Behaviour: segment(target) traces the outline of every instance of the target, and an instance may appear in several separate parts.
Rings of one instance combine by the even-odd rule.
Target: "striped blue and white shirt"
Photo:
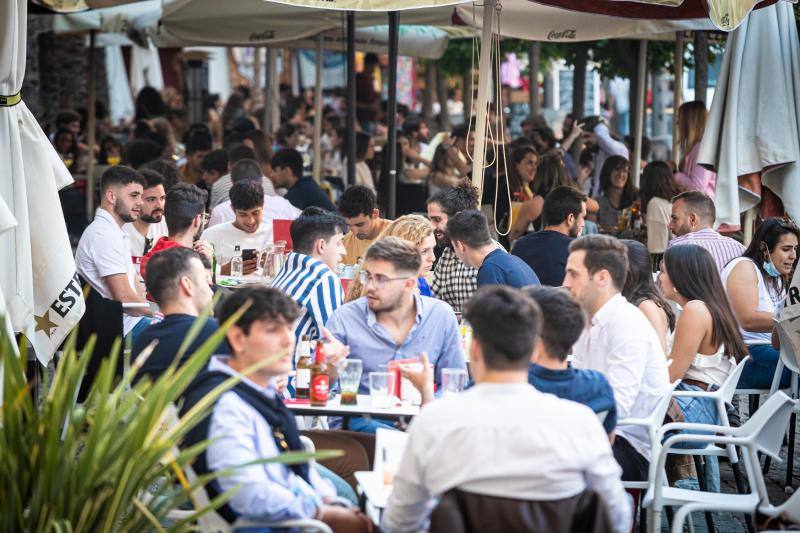
[[[295,334],[298,350],[303,336],[307,336],[311,340],[321,338],[321,327],[325,325],[328,319],[335,310],[343,304],[344,295],[342,284],[338,277],[325,263],[308,255],[299,253],[289,253],[285,263],[272,282],[272,287],[278,288],[297,302],[305,310],[295,326]]]

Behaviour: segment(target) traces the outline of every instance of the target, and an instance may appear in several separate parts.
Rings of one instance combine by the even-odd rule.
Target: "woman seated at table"
[[[600,196],[596,199],[599,205],[599,211],[596,216],[596,221],[603,231],[614,233],[618,232],[620,216],[625,209],[629,208],[637,201],[638,192],[630,177],[630,166],[628,160],[621,156],[610,156],[604,163],[600,175]]]
[[[646,221],[647,235],[647,249],[653,256],[653,262],[657,263],[665,251],[671,236],[669,226],[671,219],[671,212],[672,208],[671,199],[679,193],[680,189],[674,179],[672,169],[665,161],[654,161],[647,164],[643,170],[640,194],[642,211]]]
[[[668,339],[675,326],[675,313],[656,287],[653,280],[651,259],[647,249],[642,243],[632,240],[622,240],[626,246],[629,265],[628,275],[622,293],[625,298],[643,312],[656,331],[664,351],[668,354]]]
[[[542,228],[541,216],[545,197],[556,187],[572,185],[563,163],[558,155],[552,154],[540,157],[531,186],[531,194],[514,213],[509,239],[512,242],[529,231],[531,224],[536,231]]]
[[[461,183],[462,179],[451,159],[450,150],[451,145],[447,142],[442,142],[437,146],[432,159],[428,176],[428,194],[430,198],[437,192],[442,189],[456,187]]]
[[[770,389],[780,352],[771,346],[771,333],[775,324],[776,315],[786,297],[786,289],[796,261],[799,231],[791,222],[777,218],[769,218],[762,222],[742,257],[733,260],[722,270],[722,279],[751,358],[744,370],[738,385],[742,389]],[[779,386],[788,387],[789,374],[785,369]]]
[[[405,215],[393,221],[381,232],[378,239],[391,236],[398,237],[415,245],[419,251],[422,259],[422,264],[419,272],[418,283],[419,293],[423,296],[433,296],[426,278],[431,272],[435,258],[434,250],[436,243],[432,226],[429,220],[419,215]],[[346,301],[352,301],[366,295],[366,288],[361,282],[357,275],[351,284],[347,294]]]
[[[670,381],[683,380],[676,390],[693,391],[709,391],[720,388],[737,362],[747,355],[747,349],[739,333],[735,317],[725,293],[713,259],[708,251],[696,245],[683,245],[669,248],[664,257],[661,276],[663,294],[683,308],[676,325],[673,345],[668,356],[672,361],[668,369]],[[698,397],[675,397],[668,413],[672,421],[709,424],[719,424],[719,416],[714,399]],[[719,492],[719,470],[715,457],[706,457],[708,489]]]

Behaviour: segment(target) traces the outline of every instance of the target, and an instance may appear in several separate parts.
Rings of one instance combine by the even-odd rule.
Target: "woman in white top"
[[[362,132],[357,132],[356,137],[356,157],[357,161],[356,166],[355,184],[367,187],[374,193],[377,194],[377,190],[374,181],[372,173],[367,161],[371,161],[374,157],[374,143],[371,136]]]
[[[664,256],[661,277],[663,295],[683,308],[676,324],[674,339],[668,358],[672,361],[668,369],[671,381],[682,380],[677,390],[694,391],[706,391],[720,388],[738,361],[747,355],[747,350],[739,333],[735,316],[726,295],[713,259],[708,251],[696,245],[684,245],[669,247]],[[683,421],[692,423],[719,424],[719,417],[715,402],[709,398],[693,397],[675,397],[668,414],[673,421]],[[708,489],[719,492],[719,472],[716,458],[706,458]]]
[[[764,219],[756,231],[752,241],[742,256],[731,261],[722,271],[722,278],[743,337],[751,357],[738,384],[738,388],[755,389],[770,389],[780,352],[771,345],[771,336],[778,310],[782,307],[786,294],[786,288],[797,258],[797,249],[800,232],[791,222],[777,218]],[[781,387],[788,386],[789,374],[785,370],[781,380]]]
[[[661,256],[665,251],[671,235],[669,228],[671,213],[671,199],[678,194],[680,190],[674,179],[672,170],[665,161],[654,161],[647,164],[643,171],[640,191],[641,203],[646,222],[647,232],[647,250],[653,255],[654,264],[658,264]]]

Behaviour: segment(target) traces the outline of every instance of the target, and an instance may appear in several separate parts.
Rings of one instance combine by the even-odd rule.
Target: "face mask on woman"
[[[781,277],[781,274],[775,266],[771,260],[771,256],[769,251],[765,246],[765,250],[767,255],[767,260],[763,262],[763,266],[764,270],[768,275],[772,277],[777,278]]]

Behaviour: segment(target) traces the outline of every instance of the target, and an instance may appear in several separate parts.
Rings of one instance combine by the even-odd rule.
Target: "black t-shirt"
[[[315,206],[330,211],[334,212],[335,208],[326,192],[310,177],[304,177],[299,180],[289,189],[284,197],[287,200],[300,210],[310,206]]]
[[[132,362],[154,340],[159,340],[153,352],[136,375],[137,380],[146,375],[155,380],[172,364],[185,338],[197,317],[184,314],[166,315],[162,321],[150,325],[141,332],[132,350]],[[219,329],[219,325],[216,319],[208,318],[195,339],[181,358],[180,365],[189,359],[201,345]],[[218,354],[230,354],[227,342],[223,340],[213,353]]]
[[[562,286],[564,278],[569,246],[573,239],[559,232],[545,230],[528,234],[516,241],[511,254],[517,256],[527,263],[536,273],[542,285],[555,286]]]

